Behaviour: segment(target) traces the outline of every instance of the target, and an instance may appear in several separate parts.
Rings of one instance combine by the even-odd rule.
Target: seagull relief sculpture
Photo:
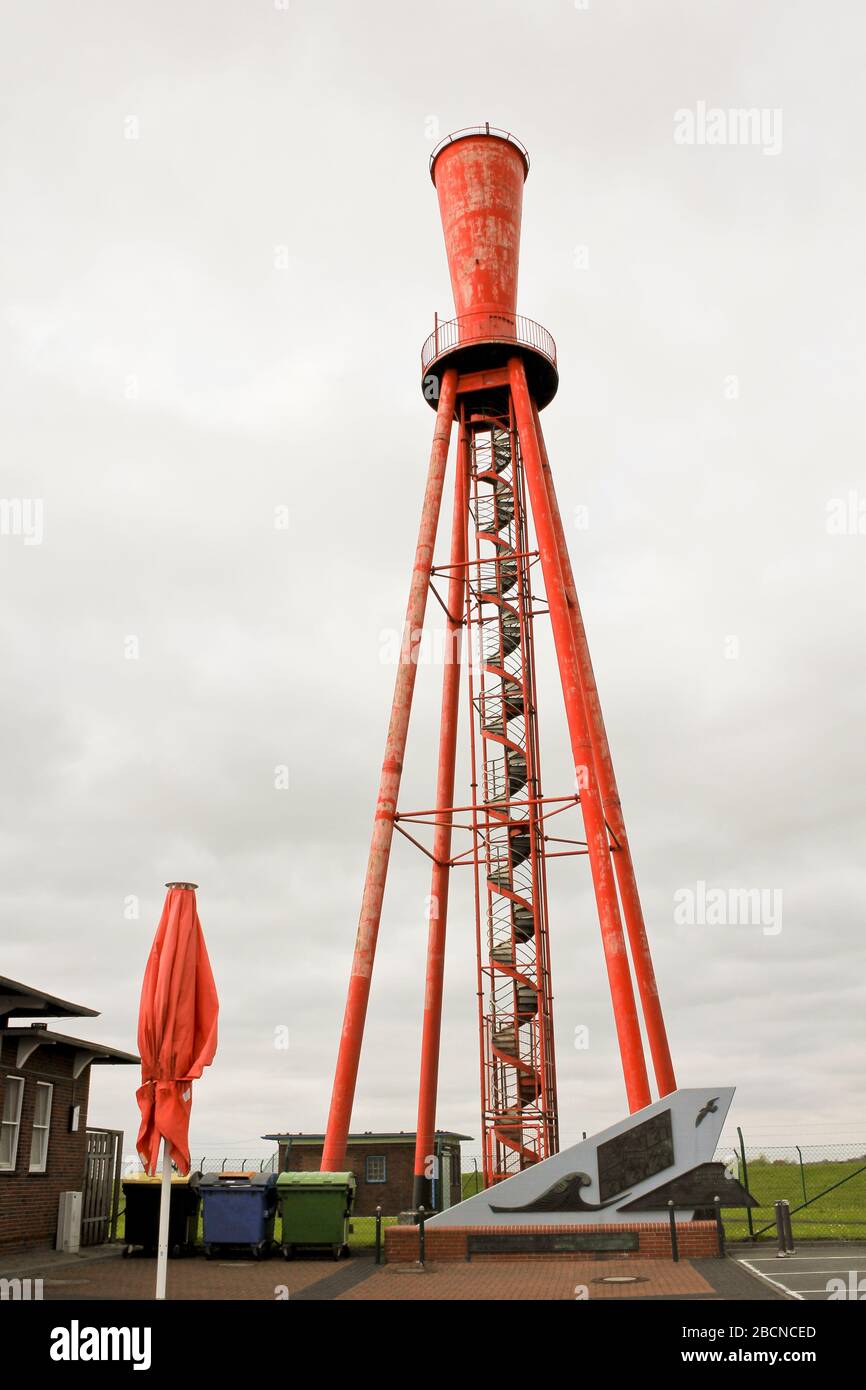
[[[713,1161],[735,1088],[717,1087],[679,1089],[597,1134],[428,1219],[427,1226],[490,1227],[658,1222],[667,1219],[671,1200],[681,1221],[712,1211],[716,1195],[724,1208],[755,1205],[738,1180],[727,1174],[723,1163]]]

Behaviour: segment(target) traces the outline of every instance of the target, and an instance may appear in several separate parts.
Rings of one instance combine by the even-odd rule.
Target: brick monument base
[[[638,1258],[672,1259],[671,1234],[668,1222],[648,1223],[630,1224],[562,1225],[474,1227],[468,1226],[427,1226],[425,1233],[425,1262],[440,1263],[473,1260],[600,1260]],[[715,1221],[688,1220],[677,1222],[678,1251],[681,1258],[712,1258],[721,1255]],[[395,1225],[384,1228],[385,1263],[410,1264],[419,1260],[420,1234],[418,1225]],[[573,1244],[573,1249],[557,1248]]]

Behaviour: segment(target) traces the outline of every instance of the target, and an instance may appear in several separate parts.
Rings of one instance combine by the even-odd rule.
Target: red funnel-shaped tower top
[[[434,153],[430,171],[438,194],[456,313],[460,319],[467,315],[502,316],[513,326],[516,309],[523,185],[528,171],[528,159],[522,148],[509,136],[485,132],[454,136]]]
[[[538,409],[545,407],[555,394],[558,382],[555,343],[546,328],[516,313],[523,189],[530,162],[524,146],[512,134],[484,125],[451,134],[434,149],[430,162],[431,174],[438,195],[456,314],[454,320],[436,320],[436,327],[422,348],[422,389],[429,404],[435,408],[444,371],[452,365],[462,374],[504,368],[515,351],[523,359]]]

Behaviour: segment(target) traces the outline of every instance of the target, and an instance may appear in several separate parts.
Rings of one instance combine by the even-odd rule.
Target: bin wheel
[[[181,1244],[175,1244],[170,1249],[169,1254],[171,1258],[179,1258],[183,1252]]]
[[[210,1260],[214,1258],[214,1250],[212,1244],[206,1244],[204,1247],[204,1252],[206,1260]]]
[[[132,1252],[132,1245],[125,1245],[122,1251],[122,1258],[129,1258]]]
[[[283,1258],[287,1261],[292,1260],[294,1255],[293,1248],[290,1244],[281,1246]]]
[[[341,1245],[334,1245],[332,1248],[332,1256],[335,1261],[339,1261],[342,1256],[343,1248]]]

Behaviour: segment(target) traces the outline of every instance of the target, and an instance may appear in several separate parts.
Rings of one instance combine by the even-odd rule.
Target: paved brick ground
[[[206,1260],[201,1257],[171,1260],[168,1272],[168,1298],[174,1300],[290,1300],[467,1301],[574,1300],[586,1291],[590,1300],[633,1299],[734,1300],[783,1297],[747,1271],[734,1259],[671,1262],[653,1259],[483,1261],[430,1264],[423,1273],[396,1265],[376,1267],[371,1258],[357,1256],[343,1262],[304,1258],[293,1261]],[[122,1259],[118,1253],[87,1252],[80,1257],[30,1256],[16,1268],[5,1259],[0,1273],[43,1278],[45,1300],[152,1300],[156,1267],[154,1259]],[[615,1276],[639,1276],[640,1282],[617,1285],[598,1282]]]
[[[336,1271],[355,1267],[354,1260],[338,1266],[334,1261],[306,1260],[285,1261],[279,1258],[258,1262],[239,1260],[206,1260],[200,1257],[171,1260],[168,1267],[167,1294],[171,1300],[272,1300],[288,1295],[290,1299],[303,1294],[309,1287],[332,1277]],[[68,1265],[46,1267],[43,1273],[45,1299],[126,1300],[148,1300],[153,1297],[156,1263],[153,1259],[116,1257]],[[33,1277],[41,1271],[33,1269],[27,1272]],[[371,1261],[356,1262],[373,1268]]]
[[[396,1264],[384,1267],[338,1296],[343,1300],[570,1300],[588,1295],[590,1300],[713,1294],[712,1286],[686,1261],[678,1264],[632,1259],[625,1261],[481,1261],[428,1265],[424,1273],[409,1272]],[[606,1284],[598,1281],[620,1276],[637,1277],[641,1282],[625,1284]]]

